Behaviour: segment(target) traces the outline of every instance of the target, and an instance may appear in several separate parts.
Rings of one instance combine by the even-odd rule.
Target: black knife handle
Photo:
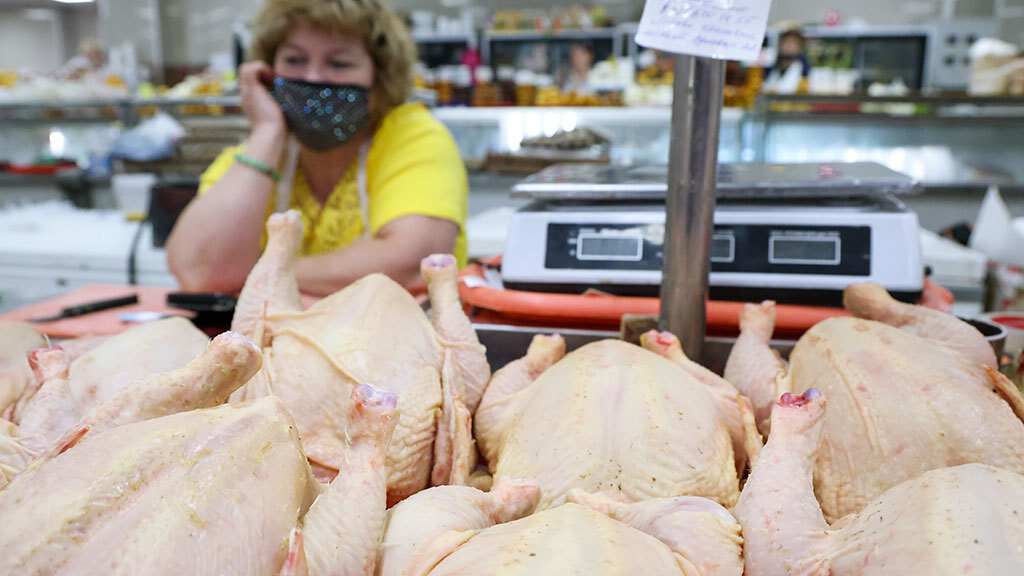
[[[118,307],[138,303],[138,298],[137,294],[132,294],[127,296],[88,303],[64,308],[60,315],[64,317],[71,317],[83,315],[89,313]]]

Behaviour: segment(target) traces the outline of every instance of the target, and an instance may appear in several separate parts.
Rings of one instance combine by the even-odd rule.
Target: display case
[[[501,108],[440,108],[434,110],[435,116],[445,124],[454,136],[463,157],[471,167],[479,166],[489,152],[517,152],[524,139],[585,127],[598,128],[612,136],[609,160],[615,164],[667,163],[670,134],[671,109],[667,107],[634,108],[570,107],[505,107]],[[746,114],[738,109],[724,109],[722,116],[719,143],[719,159],[728,162],[740,161],[739,155],[743,147]]]
[[[988,185],[999,184],[1014,213],[1024,213],[1024,163],[1020,163],[1020,151],[1024,149],[1024,100],[1011,98],[790,96],[761,95],[752,111],[726,107],[722,114],[719,161],[805,162],[874,161],[917,178],[926,186],[925,201],[907,200],[921,215],[922,224],[933,230],[972,215]],[[237,97],[213,97],[184,100],[133,100],[34,105],[0,105],[0,161],[27,163],[54,146],[63,146],[64,154],[89,167],[94,152],[108,146],[120,131],[160,109],[172,114],[188,127],[191,134],[229,135],[231,141],[191,142],[188,151],[206,153],[190,164],[189,172],[196,175],[219,149],[246,136],[246,126]],[[668,159],[671,112],[669,107],[463,107],[433,109],[434,115],[450,130],[470,171],[479,170],[490,152],[515,153],[524,139],[582,127],[600,128],[612,136],[606,160],[618,164],[666,163]],[[6,174],[0,179],[0,201],[6,203],[56,197],[62,191],[82,206],[89,190],[106,187],[109,175],[100,171],[73,177]],[[170,166],[137,166],[131,169],[180,174]]]
[[[585,42],[593,51],[595,63],[622,54],[622,37],[614,27],[587,30],[535,31],[510,31],[488,30],[484,32],[482,39],[482,53],[483,61],[495,69],[502,67],[510,67],[520,69],[530,69],[532,72],[551,75],[557,82],[568,68],[570,47],[575,43]]]
[[[462,60],[462,55],[469,46],[479,44],[476,32],[452,34],[429,32],[415,32],[414,37],[417,47],[419,60],[429,69],[460,64]]]
[[[947,90],[963,90],[967,88],[971,65],[968,48],[979,38],[998,36],[999,23],[996,19],[959,18],[955,19],[940,19],[925,25],[853,27],[849,26],[811,26],[800,29],[806,40],[807,59],[812,68],[826,68],[855,71],[859,76],[856,91],[865,92],[872,83],[888,84],[898,78],[912,91],[935,92]],[[780,30],[774,29],[768,33],[768,45],[777,46]]]
[[[1019,160],[1024,146],[1024,99],[923,96],[896,97],[774,96],[760,96],[754,110],[744,117],[744,159],[768,162],[875,161],[916,178],[924,187],[924,193],[905,198],[905,203],[917,213],[923,228],[937,230],[974,219],[988,186],[997,185],[1012,214],[1024,215],[1024,164]]]
[[[1024,186],[1024,165],[1020,161],[1020,151],[1024,149],[1024,99],[933,96],[883,97],[831,96],[765,96],[759,98],[747,121],[751,127],[749,146],[751,159],[772,162],[873,160],[910,175],[933,187],[971,184]]]

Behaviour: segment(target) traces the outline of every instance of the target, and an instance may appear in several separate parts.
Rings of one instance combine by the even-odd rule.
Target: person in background
[[[780,34],[774,66],[768,68],[761,88],[764,92],[771,93],[786,94],[803,93],[807,91],[810,66],[804,52],[805,40],[801,32],[795,28],[790,28]]]
[[[467,255],[464,230],[468,194],[467,175],[455,143],[448,131],[422,105],[405,102],[412,92],[415,48],[409,31],[397,15],[378,0],[266,0],[255,22],[251,61],[240,66],[241,105],[252,127],[247,142],[224,151],[201,176],[199,194],[181,214],[166,244],[169,267],[185,292],[237,292],[265,247],[265,223],[270,213],[290,208],[300,212],[305,231],[295,269],[299,290],[310,295],[328,295],[370,273],[383,272],[405,286],[420,285],[419,260],[432,253],[454,253],[462,265]]]
[[[95,39],[88,38],[81,41],[79,48],[79,53],[62,66],[58,72],[58,76],[62,78],[78,79],[91,74],[98,74],[103,72],[106,64],[107,57],[105,51]]]
[[[780,76],[785,74],[789,70],[791,66],[798,65],[801,67],[801,77],[808,77],[810,70],[810,65],[805,53],[806,40],[800,30],[795,28],[791,28],[783,32],[779,37],[779,47],[775,65],[772,72],[777,72]]]
[[[595,55],[593,48],[590,44],[583,42],[576,42],[571,45],[569,54],[570,64],[567,76],[562,85],[562,92],[581,94],[587,94],[592,92],[588,81],[590,72],[593,67]]]

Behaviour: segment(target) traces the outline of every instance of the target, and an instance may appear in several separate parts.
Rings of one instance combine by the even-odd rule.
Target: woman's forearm
[[[360,239],[341,249],[325,254],[300,258],[296,263],[296,276],[301,293],[324,297],[331,294],[367,275],[376,272],[384,273],[405,287],[417,283],[419,260],[414,255],[398,253],[387,241],[375,239]]]
[[[300,291],[306,294],[325,296],[332,294],[366,275],[376,272],[384,273],[403,286],[410,287],[422,282],[419,271],[420,260],[433,253],[449,253],[453,251],[455,240],[458,234],[458,226],[451,221],[423,216],[407,216],[386,225],[375,238],[359,239],[344,248],[325,254],[300,258],[296,264],[296,276]]]
[[[273,188],[273,179],[252,168],[236,163],[227,170],[222,178],[201,196],[196,198],[180,216],[167,243],[168,265],[185,291],[234,291],[240,289],[248,273],[260,255],[260,241]],[[256,129],[252,135],[244,152],[246,156],[271,166],[276,166],[283,146],[284,134]]]

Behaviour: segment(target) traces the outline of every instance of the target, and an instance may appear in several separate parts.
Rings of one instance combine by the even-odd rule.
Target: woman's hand
[[[275,137],[282,138],[287,130],[283,114],[277,103],[270,94],[266,86],[273,81],[273,70],[264,62],[258,61],[244,63],[239,69],[239,83],[241,95],[241,106],[251,125],[254,133],[259,132],[268,132]]]

